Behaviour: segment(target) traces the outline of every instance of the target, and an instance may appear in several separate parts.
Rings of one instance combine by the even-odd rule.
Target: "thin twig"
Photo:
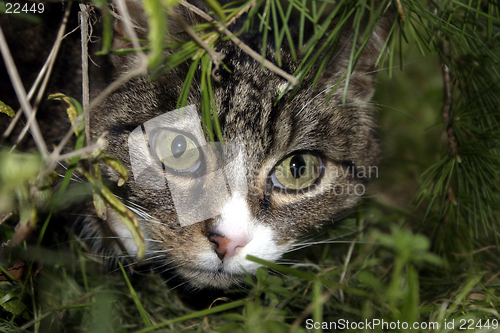
[[[451,75],[450,70],[445,61],[450,61],[451,57],[446,39],[438,29],[437,34],[441,39],[441,44],[440,46],[443,57],[440,59],[443,78],[444,101],[441,115],[446,129],[448,144],[450,151],[453,156],[458,157],[456,137],[451,124],[453,118],[452,113],[452,98]],[[440,231],[447,222],[451,204],[456,200],[451,185],[448,185],[447,194],[445,201],[448,204],[439,223],[438,229]],[[435,237],[440,233],[436,233],[433,237],[433,242],[434,246],[437,245],[434,241]],[[435,8],[433,13],[437,16],[439,11]]]
[[[74,122],[70,129],[67,132],[56,148],[51,154],[48,159],[46,169],[42,172],[41,172],[39,177],[42,178],[49,174],[55,167],[59,158],[61,152],[69,140],[72,136],[74,132],[78,127],[80,123],[84,118],[84,115],[80,115],[74,119]]]
[[[88,31],[90,6],[88,5],[80,4],[80,18],[81,38],[82,60],[82,104],[83,112],[85,120],[85,130],[86,140],[87,144],[90,144],[90,124],[89,103],[90,105],[89,97],[90,93],[89,89],[88,60],[88,46],[89,36]]]
[[[23,140],[29,129],[31,122],[35,121],[38,108],[44,96],[45,90],[48,84],[52,71],[61,43],[63,34],[66,29],[70,11],[70,6],[68,6],[62,21],[60,28],[56,37],[56,42],[54,45],[55,49],[53,61],[50,62],[48,70],[43,79],[43,81],[39,90],[37,96],[33,105],[33,111],[31,117],[26,124],[12,148],[11,151],[13,151],[22,140]]]
[[[457,253],[451,252],[449,253],[455,256],[462,257],[464,257],[471,256],[484,251],[497,248],[497,245],[489,245],[473,251],[466,253]]]
[[[64,160],[66,160],[72,158],[76,156],[82,156],[91,155],[95,152],[94,151],[102,148],[106,145],[104,141],[102,141],[98,140],[95,144],[87,146],[78,150],[65,154],[59,156],[58,159],[59,161]]]
[[[28,130],[32,122],[34,121],[38,107],[42,99],[54,66],[63,37],[62,36],[66,28],[70,11],[71,3],[67,8],[62,21],[53,46],[46,61],[38,75],[35,82],[27,95],[28,101],[32,98],[42,79],[43,81],[37,95],[32,111],[32,115],[23,129],[12,148],[11,151],[22,141]],[[11,133],[20,117],[20,113],[18,110],[18,113],[9,126],[3,135],[1,139],[7,138]]]
[[[243,8],[227,22],[226,27],[230,26],[231,25],[244,14],[246,13],[252,8],[256,5],[256,0],[254,0],[249,3]]]
[[[3,57],[5,65],[19,101],[27,119],[29,120],[33,111],[30,104],[24,87],[7,44],[3,31],[0,26],[0,51]],[[44,161],[48,156],[46,144],[44,140],[37,122],[33,121],[30,126],[35,143]]]
[[[452,107],[451,109],[452,99],[451,74],[449,68],[446,64],[445,60],[450,61],[451,58],[447,42],[444,36],[442,36],[442,32],[438,29],[437,34],[441,39],[441,51],[444,58],[440,60],[442,69],[443,81],[444,99],[444,103],[441,114],[444,123],[447,128],[447,132],[449,148],[452,154],[455,156],[457,155],[457,148],[456,137],[453,129],[451,125],[452,113]],[[437,8],[435,8],[435,14],[437,17]]]
[[[398,13],[402,21],[405,21],[405,16],[404,12],[403,7],[400,0],[396,0],[397,5]]]
[[[256,0],[254,0],[250,2],[237,13],[227,22],[226,21],[225,26],[226,28],[235,23],[237,19],[239,19],[243,14],[247,13],[250,9],[256,5]],[[205,43],[209,44],[217,35],[212,35],[205,40]]]
[[[452,118],[452,110],[451,105],[452,101],[451,82],[451,76],[449,68],[443,60],[441,60],[441,64],[442,68],[443,76],[444,103],[443,108],[441,113],[443,121],[447,127],[447,133],[449,148],[454,157],[457,155],[457,148],[456,137],[450,121]],[[442,41],[442,47],[443,53],[448,60],[449,53],[446,41]]]
[[[13,216],[14,212],[10,212],[5,214],[0,215],[0,225],[4,222],[9,218],[12,216]]]
[[[120,21],[122,21],[124,20],[123,16],[118,13],[114,10],[110,10],[109,13],[116,19]],[[133,22],[129,22],[132,28],[136,30],[141,30],[144,32],[142,33],[147,33],[147,29],[138,25]],[[113,7],[114,9],[114,6]]]
[[[220,67],[220,62],[224,59],[225,55],[219,52],[217,52],[213,49],[205,42],[200,38],[188,23],[184,21],[181,17],[171,10],[169,13],[175,21],[179,23],[184,30],[186,32],[209,54],[215,66],[216,71]]]
[[[219,32],[222,32],[232,39],[230,40],[234,43],[247,54],[257,61],[262,63],[264,67],[281,76],[290,82],[291,85],[294,86],[298,84],[298,80],[295,76],[291,75],[260,55],[243,42],[224,26],[217,22],[209,15],[197,7],[185,1],[182,1],[181,4],[185,7],[197,14],[209,22],[214,24]]]
[[[21,116],[22,112],[22,108],[19,108],[19,109],[16,113],[15,117],[10,122],[8,127],[5,131],[0,139],[0,144],[6,139],[9,137],[15,127]],[[38,86],[39,82],[35,82],[35,83],[30,90],[28,94],[28,99],[31,99],[32,95],[33,94],[29,94],[34,91],[33,89],[37,84]],[[41,78],[41,75],[38,76]]]

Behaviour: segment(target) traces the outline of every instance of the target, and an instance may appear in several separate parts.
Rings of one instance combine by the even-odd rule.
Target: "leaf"
[[[113,38],[113,20],[109,10],[107,6],[108,4],[106,0],[91,0],[100,10],[102,15],[103,26],[103,30],[102,35],[103,33],[102,44],[102,50],[98,52],[101,56],[109,53],[110,51]]]
[[[246,255],[246,259],[257,263],[264,266],[268,267],[272,269],[283,273],[289,275],[295,276],[302,279],[310,281],[314,281],[316,280],[316,276],[312,275],[312,274],[295,269],[287,267],[286,266],[271,262],[255,257],[251,255]]]
[[[166,34],[167,17],[165,14],[164,8],[159,0],[145,0],[143,3],[145,12],[148,16],[148,24],[149,28],[148,37],[150,42],[151,50],[149,57],[149,67],[154,68],[161,64],[163,56],[163,45]],[[166,5],[169,6],[172,1],[168,1]]]
[[[22,290],[22,288],[16,288],[15,290],[9,293],[6,293],[2,290],[0,290],[0,305],[7,311],[15,315],[20,315],[26,308],[25,306],[16,296],[20,294]]]
[[[26,263],[20,259],[16,259],[12,267],[6,270],[8,274],[9,274],[16,279],[20,280],[23,276],[25,271]],[[0,272],[0,281],[10,281],[13,279],[10,277],[6,274],[2,272]]]
[[[407,288],[403,304],[401,311],[401,318],[411,323],[415,322],[418,318],[417,313],[418,315],[419,309],[419,284],[418,275],[414,267],[410,266],[408,271],[407,282]]]
[[[15,117],[15,113],[11,107],[4,103],[5,102],[0,101],[0,113],[4,113],[6,114],[10,117]]]
[[[125,280],[129,289],[131,295],[142,319],[144,324],[148,327],[152,327],[152,322],[139,299],[139,298],[128,278],[128,277],[122,264],[118,260],[118,263],[123,274]]]
[[[118,186],[122,186],[124,183],[128,181],[129,177],[128,173],[125,167],[122,162],[114,157],[110,156],[106,154],[100,154],[99,157],[103,163],[104,163],[110,167],[114,170],[119,174]]]
[[[75,99],[64,94],[60,93],[55,93],[57,94],[52,94],[48,96],[48,100],[59,100],[64,102],[68,104],[67,112],[72,126],[74,126],[76,118],[83,113],[82,105]],[[83,132],[84,128],[84,122],[81,121],[77,128],[75,129],[75,133],[78,137],[80,132]]]
[[[223,10],[220,5],[218,1],[210,0],[205,0],[205,1],[218,16],[219,16],[222,22],[226,21],[225,15]]]
[[[93,186],[95,191],[100,194],[107,203],[121,219],[124,224],[129,230],[131,232],[138,249],[137,256],[141,260],[144,256],[145,252],[145,248],[144,235],[134,214],[119,201],[108,188],[103,185],[102,182],[97,179],[84,170],[78,170],[83,173]]]
[[[19,185],[34,179],[39,173],[42,161],[39,155],[33,154],[10,153],[6,150],[0,151],[0,183],[2,186],[2,190],[13,191]]]
[[[191,319],[206,316],[239,307],[244,305],[248,301],[245,299],[243,299],[214,307],[207,309],[188,314],[177,318],[165,321],[154,326],[137,331],[136,333],[143,333],[150,332],[169,325]]]
[[[107,207],[104,198],[100,193],[99,191],[93,190],[93,198],[94,206],[99,217],[100,218],[104,220],[107,220]],[[94,164],[94,171],[100,182],[101,180],[101,176],[100,171],[98,163]]]

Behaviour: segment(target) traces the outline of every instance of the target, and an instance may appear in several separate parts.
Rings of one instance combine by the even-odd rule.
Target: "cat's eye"
[[[276,165],[272,174],[271,179],[274,185],[280,188],[295,190],[307,189],[317,181],[321,174],[322,162],[320,158],[310,153],[297,153],[289,156]]]
[[[163,129],[157,133],[153,141],[153,150],[158,158],[166,167],[175,171],[184,172],[192,172],[197,170],[201,163],[200,155],[200,151],[194,140],[185,134],[167,129]]]

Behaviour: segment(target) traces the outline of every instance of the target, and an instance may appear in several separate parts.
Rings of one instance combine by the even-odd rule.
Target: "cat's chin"
[[[244,273],[229,273],[223,269],[211,271],[209,270],[204,270],[185,268],[177,269],[177,272],[187,281],[189,281],[189,286],[193,288],[205,288],[226,289],[238,287],[243,287],[244,283],[243,282],[245,275]]]

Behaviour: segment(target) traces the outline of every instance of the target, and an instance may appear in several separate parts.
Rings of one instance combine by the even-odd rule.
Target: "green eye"
[[[181,133],[165,129],[162,129],[156,136],[154,140],[154,151],[159,160],[167,167],[176,171],[189,172],[196,171],[201,163],[200,160],[200,152],[195,142],[189,137]]]
[[[309,153],[293,154],[286,158],[277,165],[276,165],[273,173],[271,179],[274,185],[278,187],[294,190],[298,190],[307,188],[317,181],[320,175],[320,169],[322,165],[321,160],[317,157]]]

